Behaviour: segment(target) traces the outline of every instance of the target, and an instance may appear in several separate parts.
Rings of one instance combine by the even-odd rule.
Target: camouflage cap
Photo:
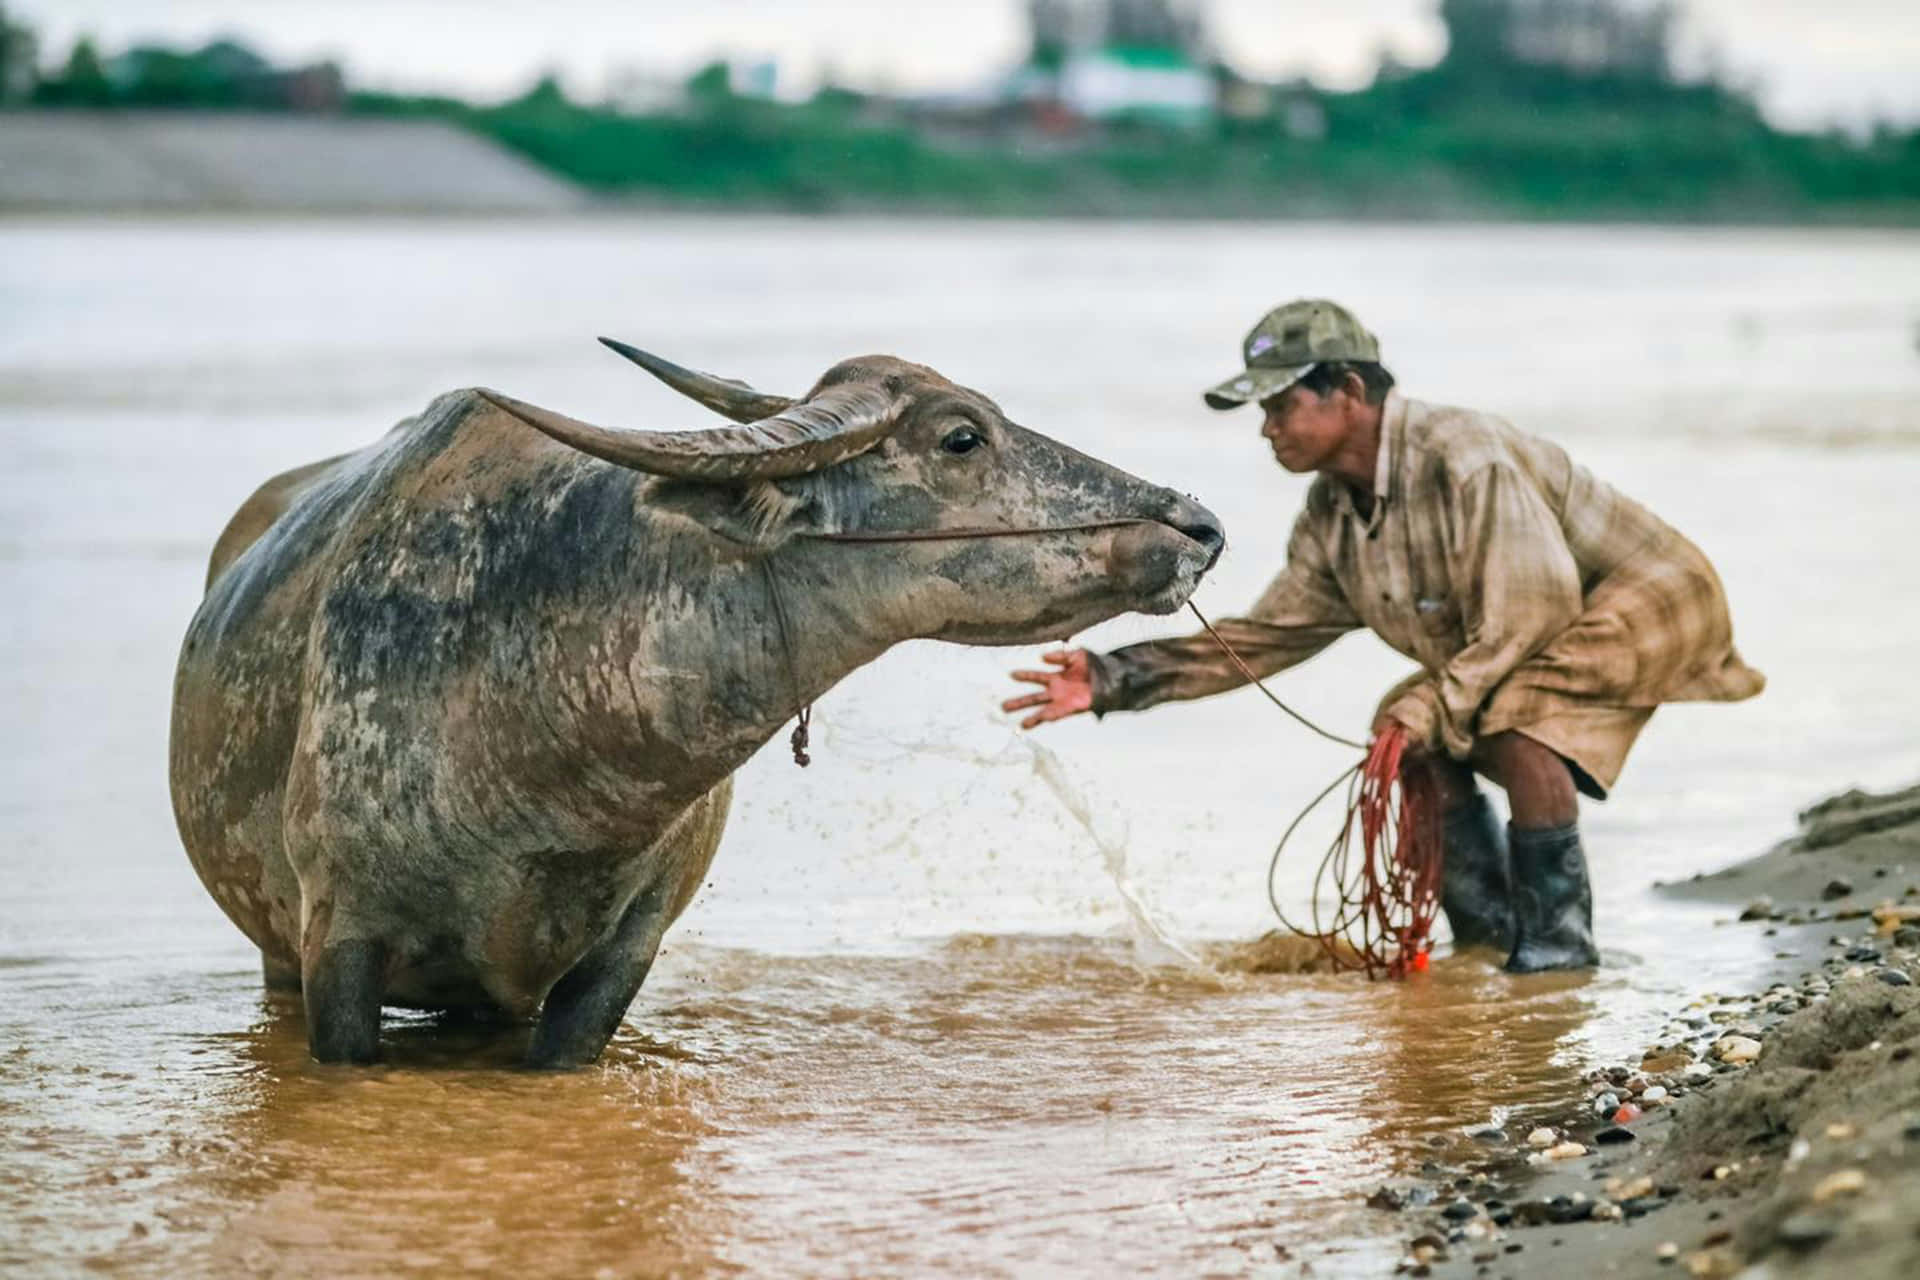
[[[1246,336],[1243,345],[1245,371],[1203,393],[1206,404],[1222,411],[1265,399],[1287,389],[1318,364],[1330,361],[1379,362],[1379,341],[1344,307],[1324,299],[1301,299],[1283,305],[1267,313]]]

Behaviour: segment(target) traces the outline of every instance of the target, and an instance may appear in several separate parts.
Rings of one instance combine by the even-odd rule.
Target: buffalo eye
[[[958,456],[969,454],[987,443],[986,435],[974,426],[960,426],[945,434],[941,442],[941,448],[947,453]]]

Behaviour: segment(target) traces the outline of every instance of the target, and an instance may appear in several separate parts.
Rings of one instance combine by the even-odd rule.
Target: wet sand
[[[1421,1201],[1409,1212],[1400,1273],[1462,1277],[1563,1275],[1742,1277],[1842,1276],[1890,1280],[1920,1275],[1920,859],[1920,786],[1888,795],[1849,792],[1808,809],[1798,835],[1757,858],[1668,888],[1670,895],[1727,907],[1727,928],[1760,931],[1774,940],[1781,973],[1767,988],[1695,1002],[1675,1011],[1670,1033],[1634,1061],[1591,1072],[1586,1087],[1551,1107],[1523,1109],[1505,1135],[1455,1174],[1395,1189],[1375,1202]],[[1642,1110],[1619,1113],[1610,1099]]]

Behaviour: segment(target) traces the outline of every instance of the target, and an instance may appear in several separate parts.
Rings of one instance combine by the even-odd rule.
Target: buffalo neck
[[[673,799],[687,803],[739,767],[806,706],[899,639],[861,605],[877,598],[860,565],[841,548],[796,541],[772,550],[750,548],[676,521],[656,538],[614,626],[606,652],[622,669],[614,691],[624,690],[637,711],[636,724],[651,751],[676,760]]]

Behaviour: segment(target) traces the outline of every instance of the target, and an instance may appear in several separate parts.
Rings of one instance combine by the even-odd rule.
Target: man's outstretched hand
[[[1010,698],[1002,703],[1002,709],[1010,713],[1035,707],[1034,711],[1020,722],[1020,728],[1027,729],[1089,711],[1092,699],[1091,676],[1088,652],[1084,649],[1058,649],[1042,654],[1042,661],[1050,665],[1050,670],[1017,670],[1012,673],[1015,680],[1041,686],[1041,690]]]

